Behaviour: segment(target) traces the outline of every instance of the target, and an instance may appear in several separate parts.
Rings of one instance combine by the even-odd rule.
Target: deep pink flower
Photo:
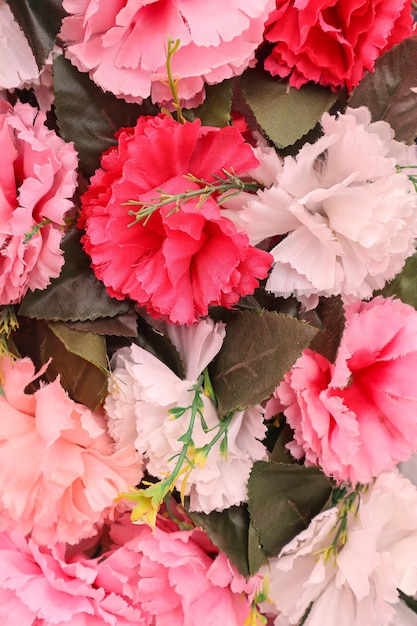
[[[27,104],[18,103],[13,107],[5,101],[0,101],[0,147],[2,155],[2,165],[0,172],[0,304],[18,303],[29,289],[44,289],[51,279],[59,275],[63,262],[60,244],[63,234],[64,216],[72,204],[70,200],[76,187],[76,177],[77,157],[73,145],[65,143],[56,133],[45,126],[45,114]],[[44,220],[44,224],[36,233],[32,230]],[[32,232],[30,239],[25,243],[25,235]]]
[[[97,527],[113,513],[115,496],[140,482],[143,473],[141,460],[132,446],[124,446],[115,451],[113,439],[107,434],[105,417],[101,411],[93,413],[86,407],[71,400],[61,386],[59,380],[42,386],[32,394],[25,393],[25,389],[37,376],[32,362],[27,358],[12,362],[7,356],[0,358],[0,376],[2,391],[0,398],[0,528],[15,529],[25,534],[30,532],[34,540],[40,543],[51,544],[58,541],[77,543],[80,538],[92,536],[97,532]]]
[[[219,129],[201,126],[200,121],[181,124],[167,116],[159,115],[155,117],[140,117],[135,128],[122,130],[118,137],[118,145],[102,155],[101,167],[92,178],[90,188],[82,197],[82,214],[80,224],[87,231],[82,239],[86,252],[91,256],[94,273],[105,285],[110,295],[119,299],[128,297],[145,307],[153,317],[162,318],[172,323],[189,324],[207,315],[209,305],[233,306],[241,296],[252,293],[258,285],[258,280],[266,276],[272,261],[272,255],[251,246],[246,233],[238,233],[232,221],[222,216],[215,198],[211,196],[199,207],[199,197],[189,199],[176,210],[173,202],[155,211],[149,218],[132,225],[133,219],[126,204],[129,200],[146,201],[160,197],[161,193],[176,194],[204,187],[188,179],[189,174],[209,182],[214,181],[216,175],[224,177],[224,170],[240,175],[258,164],[252,147],[244,142],[238,130],[229,126]]]
[[[254,64],[255,51],[262,40],[265,21],[274,5],[273,0],[212,0],[208,3],[204,0],[143,0],[139,3],[135,0],[64,0],[63,6],[69,15],[63,22],[61,35],[66,44],[66,55],[80,70],[89,72],[91,78],[103,89],[129,101],[139,102],[151,95],[154,102],[163,102],[171,99],[170,91],[164,83],[167,79],[166,64],[168,38],[174,41],[180,39],[180,46],[172,61],[172,68],[175,79],[179,79],[178,90],[180,98],[190,107],[200,103],[205,96],[204,85],[219,83],[226,79],[240,74],[250,65]]]
[[[382,53],[412,34],[411,4],[410,0],[326,0],[276,0],[276,10],[272,12],[266,24],[265,38],[274,44],[272,52],[265,61],[265,68],[274,76],[285,77],[290,76],[289,84],[297,88],[309,81],[329,86],[334,90],[346,86],[349,91],[360,82],[366,70],[373,71],[375,61]]]
[[[400,301],[378,297],[367,303],[362,302],[346,307],[346,326],[334,364],[310,349],[305,350],[276,391],[289,424],[294,430],[294,441],[288,446],[295,456],[300,458],[305,454],[306,465],[319,464],[326,474],[340,481],[367,483],[384,471],[392,469],[397,463],[408,459],[417,448],[417,387],[416,382],[417,360],[417,311]]]

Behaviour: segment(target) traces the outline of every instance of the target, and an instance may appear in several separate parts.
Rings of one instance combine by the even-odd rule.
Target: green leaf
[[[368,73],[353,91],[348,104],[355,108],[364,105],[370,109],[373,121],[383,120],[391,124],[395,131],[395,137],[398,141],[412,143],[417,133],[417,94],[409,89],[417,86],[417,34],[395,46],[389,51],[385,53],[376,61],[374,73]]]
[[[307,346],[317,332],[315,328],[292,317],[269,311],[246,311],[236,313],[226,326],[226,336],[221,350],[210,366],[210,376],[218,402],[219,413],[222,417],[231,411],[240,410],[255,405],[269,397],[285,374]]]
[[[134,126],[140,115],[156,114],[157,109],[146,100],[142,105],[130,104],[109,93],[105,93],[91,81],[87,73],[80,73],[64,56],[59,56],[54,59],[53,67],[54,75],[55,107],[59,127],[63,138],[67,141],[73,141],[79,154],[80,164],[80,170],[87,176],[91,176],[99,166],[101,153],[117,143],[113,135],[122,127]]]
[[[25,35],[32,50],[39,69],[43,67],[45,60],[53,46],[63,18],[66,14],[62,6],[62,0],[26,0],[6,0],[13,14],[15,19],[19,24]]]
[[[241,574],[246,577],[250,576],[255,571],[250,568],[248,555],[249,533],[251,534],[251,560],[254,568],[259,566],[259,564],[265,560],[265,556],[260,548],[256,547],[260,544],[253,538],[253,530],[249,531],[250,523],[246,505],[236,506],[231,507],[220,512],[214,511],[208,514],[196,512],[187,512],[195,524],[202,527],[216,546],[225,553]]]
[[[345,311],[342,300],[338,295],[334,297],[322,298],[314,312],[317,316],[321,329],[313,339],[310,344],[310,348],[326,357],[332,364],[335,360],[345,326]]]
[[[28,292],[22,301],[19,310],[19,314],[27,317],[55,321],[83,322],[100,318],[111,318],[128,312],[130,305],[128,301],[118,301],[108,295],[103,283],[95,277],[90,267],[90,259],[83,251],[80,243],[81,231],[74,229],[63,238],[62,247],[64,254],[65,263],[59,277],[52,280],[50,285],[44,290],[37,290],[33,292]]]
[[[375,293],[375,295],[381,295],[385,297],[397,297],[403,302],[412,306],[417,310],[417,252],[414,255],[408,258],[402,271],[391,281],[386,284],[383,289]]]
[[[132,310],[125,313],[111,317],[105,317],[94,320],[89,320],[82,322],[67,322],[67,326],[76,330],[98,334],[119,337],[137,337],[138,332],[137,327],[137,314]]]
[[[254,464],[248,483],[249,511],[251,520],[258,534],[262,548],[269,556],[275,556],[280,550],[300,532],[308,526],[312,518],[320,512],[326,504],[332,489],[329,479],[317,467],[305,467],[299,465],[259,461]]]
[[[230,124],[231,115],[232,89],[233,81],[230,79],[216,85],[206,85],[206,97],[204,103],[195,109],[187,111],[183,111],[185,117],[190,121],[194,121],[194,119],[199,118],[203,125],[219,127],[223,127]]]
[[[73,400],[85,405],[93,411],[102,403],[107,393],[107,384],[108,374],[106,370],[107,365],[106,342],[104,336],[78,331],[68,328],[65,324],[52,322],[43,325],[41,336],[41,357],[43,362],[53,358],[46,373],[49,380],[54,380],[59,374],[61,384]]]
[[[298,89],[290,88],[287,83],[276,79],[260,68],[248,69],[239,79],[239,83],[244,99],[261,127],[267,136],[279,148],[285,148],[293,144],[315,127],[324,112],[329,110],[336,101],[337,97],[330,89],[309,83]]]

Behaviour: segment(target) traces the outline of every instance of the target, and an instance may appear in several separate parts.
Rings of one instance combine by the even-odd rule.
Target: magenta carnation
[[[31,532],[33,539],[40,543],[50,544],[61,541],[75,543],[81,538],[94,535],[99,525],[113,512],[116,495],[139,483],[143,473],[140,459],[132,446],[125,446],[113,451],[114,442],[107,432],[104,415],[100,412],[93,413],[86,407],[71,400],[61,386],[59,380],[43,385],[32,394],[24,393],[25,388],[38,377],[29,358],[13,361],[3,356],[0,360],[0,377],[3,395],[0,395],[0,528],[15,529],[24,534]]]
[[[105,285],[110,295],[119,299],[129,297],[147,310],[154,317],[180,324],[190,324],[207,315],[209,305],[233,306],[241,296],[252,293],[259,283],[258,279],[265,278],[272,261],[271,255],[250,245],[247,233],[238,233],[232,221],[222,216],[216,198],[211,195],[200,207],[199,196],[189,199],[178,207],[172,202],[154,211],[150,217],[132,224],[134,217],[128,213],[133,207],[125,206],[129,200],[148,201],[161,196],[161,192],[175,194],[202,189],[204,185],[190,180],[188,175],[211,182],[226,171],[240,175],[259,164],[252,147],[244,142],[238,130],[229,126],[219,129],[201,126],[200,122],[180,124],[167,116],[160,115],[155,117],[140,117],[135,128],[122,130],[118,137],[118,145],[102,155],[101,167],[92,178],[90,188],[82,197],[82,214],[80,224],[87,231],[82,239],[86,252],[91,256],[94,273]]]
[[[208,3],[204,0],[144,0],[139,3],[135,0],[64,0],[63,6],[70,16],[64,19],[61,34],[66,46],[65,54],[78,69],[89,73],[92,80],[103,89],[129,101],[140,102],[151,95],[154,102],[163,102],[171,99],[170,91],[164,83],[167,79],[166,63],[168,38],[180,41],[180,46],[172,61],[172,68],[175,79],[179,79],[178,89],[179,97],[190,106],[194,106],[205,98],[204,85],[220,83],[225,79],[241,74],[248,66],[254,63],[255,52],[262,40],[265,21],[274,5],[273,0],[212,0]]]
[[[285,77],[289,76],[289,84],[298,88],[309,81],[329,86],[334,90],[346,86],[349,91],[360,82],[366,70],[373,71],[375,61],[383,52],[410,35],[412,31],[411,4],[410,0],[362,0],[358,1],[346,0],[276,0],[276,10],[272,12],[266,24],[265,38],[275,45],[265,62],[265,68],[274,76]]]
[[[348,480],[354,483],[368,483],[382,472],[392,469],[398,462],[407,460],[417,448],[417,389],[416,385],[417,355],[417,311],[400,301],[378,297],[367,303],[362,302],[346,307],[346,326],[334,364],[310,349],[305,350],[276,391],[288,423],[294,430],[294,441],[287,446],[298,459],[305,455],[306,465],[319,464],[326,474],[340,481]]]
[[[18,103],[13,107],[5,101],[0,101],[0,147],[2,155],[2,165],[0,172],[1,207],[0,212],[0,304],[18,303],[28,290],[43,289],[49,284],[50,279],[58,276],[64,262],[60,245],[63,234],[64,216],[72,204],[70,200],[76,187],[76,177],[77,157],[73,145],[65,143],[56,133],[45,126],[45,114],[27,104]],[[44,224],[39,230],[34,230],[38,224]]]

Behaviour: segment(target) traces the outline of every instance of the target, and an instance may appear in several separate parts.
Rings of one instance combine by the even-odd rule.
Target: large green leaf
[[[374,73],[368,73],[352,93],[348,104],[354,108],[364,105],[370,109],[373,121],[382,120],[389,122],[394,129],[396,139],[403,142],[412,143],[417,133],[417,94],[410,89],[417,86],[417,34],[403,41],[384,54],[376,61]]]
[[[309,83],[298,89],[290,88],[286,82],[278,80],[260,68],[248,69],[239,79],[239,83],[244,99],[264,132],[274,143],[279,148],[285,148],[293,144],[315,127],[324,112],[329,110],[336,101],[337,97],[330,89]]]
[[[229,125],[231,116],[232,87],[233,83],[232,78],[216,85],[210,85],[206,86],[206,97],[202,105],[192,110],[183,112],[185,117],[192,122],[197,117],[201,120],[203,125],[221,127]]]
[[[65,262],[60,276],[52,280],[47,289],[28,292],[22,301],[19,310],[19,314],[27,317],[57,321],[64,321],[81,322],[120,315],[126,313],[129,309],[129,302],[116,300],[108,295],[103,283],[96,279],[90,267],[89,257],[83,251],[80,243],[81,231],[74,229],[64,237],[62,245]]]
[[[31,47],[39,68],[41,69],[47,56],[53,46],[63,18],[66,14],[62,6],[62,0],[6,0],[16,20],[19,24],[25,35]]]
[[[88,74],[79,72],[64,56],[58,56],[54,61],[53,67],[54,75],[55,106],[59,129],[65,141],[73,141],[79,154],[80,164],[80,170],[87,176],[91,176],[99,165],[101,153],[116,143],[114,135],[120,128],[134,126],[139,115],[156,113],[156,109],[147,100],[141,105],[129,104],[109,93],[105,93],[89,79]]]
[[[300,465],[258,461],[254,465],[248,482],[249,506],[250,517],[259,537],[262,548],[269,556],[274,556],[290,541],[300,532],[308,526],[312,518],[320,512],[326,504],[333,488],[328,478],[317,467],[305,467]]]
[[[307,347],[316,333],[317,329],[292,317],[269,311],[246,311],[236,313],[226,326],[226,336],[221,350],[210,366],[210,375],[218,402],[219,412],[222,416],[231,411],[240,410],[255,405],[269,397],[285,374],[300,355],[303,349]]]

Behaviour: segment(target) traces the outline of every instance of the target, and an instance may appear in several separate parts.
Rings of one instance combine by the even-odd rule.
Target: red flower
[[[200,206],[198,195],[175,208],[174,201],[155,210],[149,218],[132,223],[131,206],[125,206],[129,200],[144,202],[161,197],[161,193],[176,194],[200,189],[203,185],[190,180],[187,174],[212,183],[226,171],[240,175],[258,164],[252,148],[244,142],[239,130],[229,127],[220,129],[201,127],[199,120],[183,125],[166,116],[160,115],[155,117],[140,117],[135,128],[123,129],[118,136],[118,145],[103,154],[100,168],[94,175],[89,189],[82,198],[82,216],[79,225],[85,228],[83,242],[86,252],[91,256],[94,273],[105,285],[110,295],[119,299],[128,297],[145,307],[152,316],[165,319],[172,323],[189,324],[206,315],[210,305],[233,306],[241,296],[254,292],[259,280],[266,277],[272,258],[269,254],[251,246],[246,233],[238,233],[232,221],[222,216],[214,194]]]
[[[382,53],[412,34],[411,4],[410,0],[321,0],[276,0],[276,10],[272,12],[266,24],[265,38],[275,44],[271,54],[265,61],[265,68],[274,76],[286,77],[290,74],[289,85],[299,88],[306,82],[311,81],[329,86],[335,91],[339,88],[346,86],[349,91],[360,82],[366,70],[373,71],[375,61]]]

